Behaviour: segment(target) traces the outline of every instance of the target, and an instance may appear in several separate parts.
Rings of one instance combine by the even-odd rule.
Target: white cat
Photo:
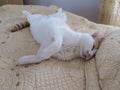
[[[29,12],[24,10],[23,13],[27,18],[27,19],[30,24],[30,29],[34,39],[40,44],[40,46],[39,50],[38,50],[36,55],[30,55],[21,57],[18,61],[18,64],[27,64],[40,62],[47,59],[51,57],[55,57],[62,60],[69,60],[73,59],[77,57],[80,57],[87,60],[92,58],[94,55],[96,51],[99,46],[99,43],[104,36],[104,33],[98,32],[97,32],[92,35],[85,33],[76,32],[69,27],[66,22],[67,18],[65,13],[61,11],[63,10],[62,9],[58,9],[57,13],[49,15],[33,14],[29,13]]]

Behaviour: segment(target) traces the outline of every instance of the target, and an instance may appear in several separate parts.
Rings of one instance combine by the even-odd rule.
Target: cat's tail
[[[28,22],[30,19],[30,17],[32,14],[26,10],[23,10],[22,12],[26,17],[28,21],[25,21],[21,22],[17,24],[16,24],[10,28],[11,33],[12,32],[15,32],[23,29],[29,26],[30,26],[29,22]]]
[[[11,32],[15,32],[23,29],[30,26],[29,22],[27,21],[23,21],[25,22],[21,22],[11,27],[10,30]]]

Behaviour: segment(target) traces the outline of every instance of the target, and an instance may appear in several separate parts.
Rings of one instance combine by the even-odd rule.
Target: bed
[[[10,32],[10,28],[16,24],[27,20],[26,19],[22,14],[21,12],[24,8],[25,9],[33,13],[50,14],[56,12],[57,7],[55,6],[46,7],[40,6],[26,5],[5,5],[0,7],[0,90],[120,90],[120,28],[118,27],[110,26],[94,23],[84,18],[85,17],[78,16],[69,12],[66,12],[68,18],[67,21],[71,28],[75,30],[75,31],[86,32],[91,34],[96,31],[104,31],[106,34],[104,39],[101,44],[99,49],[96,54],[94,58],[88,61],[84,61],[84,60],[80,58],[69,61],[63,61],[52,58],[50,58],[50,59],[37,64],[25,65],[20,66],[16,66],[16,62],[18,58],[24,55],[35,54],[39,46],[34,40],[31,35],[29,29],[29,27],[19,31],[15,32]]]

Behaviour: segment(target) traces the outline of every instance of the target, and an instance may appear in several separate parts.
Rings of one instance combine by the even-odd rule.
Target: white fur
[[[49,15],[34,14],[30,14],[29,12],[24,10],[23,13],[27,18],[27,19],[30,24],[30,29],[34,39],[41,45],[36,55],[30,55],[21,57],[18,61],[19,64],[24,64],[40,62],[43,60],[50,58],[51,56],[55,57],[59,59],[65,60],[69,60],[77,57],[81,57],[87,59],[89,59],[95,54],[96,50],[92,50],[93,45],[94,41],[94,39],[90,34],[84,33],[76,32],[69,27],[66,22],[67,18],[64,12],[62,12],[62,9],[59,9],[57,13]]]

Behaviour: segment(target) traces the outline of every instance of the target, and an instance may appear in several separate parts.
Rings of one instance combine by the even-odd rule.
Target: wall
[[[97,21],[98,13],[99,0],[24,0],[24,3],[27,4],[28,4],[43,5],[48,6],[53,4],[59,6],[57,7],[62,7],[63,9],[79,15],[82,16],[86,17],[87,18],[92,21]]]
[[[0,0],[0,6],[6,4],[23,4],[23,0]]]

